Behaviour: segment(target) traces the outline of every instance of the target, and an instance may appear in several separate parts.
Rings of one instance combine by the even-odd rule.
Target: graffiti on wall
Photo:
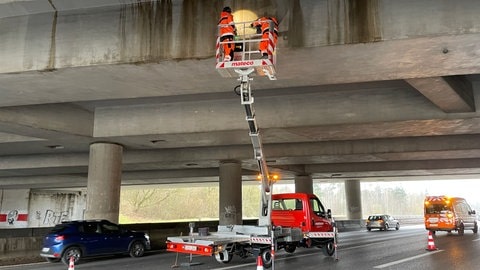
[[[234,205],[228,205],[230,206],[226,206],[225,209],[224,217],[227,219],[235,219],[236,217],[236,209]]]
[[[69,212],[67,211],[55,211],[48,209],[47,209],[44,214],[42,224],[45,225],[53,226],[60,223],[64,220],[67,220],[69,216]],[[42,220],[42,215],[41,211],[36,211],[36,219],[38,220]]]
[[[8,225],[13,226],[15,226],[17,222],[24,223],[28,221],[28,214],[24,213],[19,213],[21,212],[17,209],[13,209],[5,213],[1,213],[0,216],[0,224],[5,223]]]

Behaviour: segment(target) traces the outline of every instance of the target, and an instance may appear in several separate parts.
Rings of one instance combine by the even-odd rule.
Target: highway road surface
[[[361,231],[339,233],[338,245],[338,261],[331,257],[325,257],[318,248],[308,249],[299,248],[294,254],[288,254],[283,251],[277,252],[273,269],[279,270],[302,269],[300,270],[339,269],[429,269],[441,270],[458,269],[480,269],[480,237],[471,231],[466,231],[464,236],[459,236],[455,233],[438,232],[434,238],[435,251],[427,251],[428,233],[421,225],[400,227],[400,230],[380,231],[376,230],[369,232],[365,230]],[[256,270],[256,262],[254,257],[243,259],[235,256],[229,264],[220,264],[210,257],[205,257],[178,255],[162,251],[150,253],[141,258],[119,257],[105,257],[88,259],[75,266],[74,270],[122,270],[126,269],[151,270],[182,269],[203,270],[207,269],[218,270]],[[44,263],[0,267],[1,270],[11,270],[18,269],[27,270],[31,269],[40,270],[67,270],[68,266],[58,263]]]

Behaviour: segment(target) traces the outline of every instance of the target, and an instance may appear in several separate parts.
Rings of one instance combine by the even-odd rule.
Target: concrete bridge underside
[[[277,53],[278,81],[255,76],[253,83],[257,121],[261,131],[269,166],[288,180],[297,175],[312,175],[313,179],[328,181],[349,179],[374,180],[441,178],[477,178],[480,173],[480,115],[476,110],[480,96],[480,7],[476,0],[448,1],[429,0],[401,1],[387,0],[365,1],[302,0],[262,1],[153,1],[115,0],[93,1],[54,0],[10,1],[0,1],[0,188],[86,187],[90,144],[94,142],[110,142],[124,145],[122,184],[182,183],[218,181],[218,166],[224,160],[240,160],[245,181],[257,171],[243,109],[233,89],[238,83],[236,79],[222,78],[215,69],[215,37],[216,23],[223,4],[232,6],[239,21],[245,9],[262,16],[265,12],[278,16],[280,23],[280,35]]]

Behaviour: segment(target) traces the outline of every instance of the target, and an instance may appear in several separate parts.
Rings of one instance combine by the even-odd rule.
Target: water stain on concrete
[[[345,43],[360,43],[373,42],[381,40],[381,23],[379,17],[379,7],[378,0],[346,0],[346,8],[345,39]]]
[[[161,0],[163,1],[145,2],[139,2],[132,5],[125,5],[120,9],[119,17],[120,61],[137,62],[145,62],[156,61],[168,58],[171,58],[172,38],[173,27],[172,26],[172,0]]]

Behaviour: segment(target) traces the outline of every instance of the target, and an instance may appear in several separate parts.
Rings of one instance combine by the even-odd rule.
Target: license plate
[[[42,247],[42,252],[48,252],[49,250],[49,248],[48,247],[44,247],[43,249]]]
[[[185,250],[190,251],[196,251],[197,249],[197,247],[196,246],[186,245],[184,247]]]

